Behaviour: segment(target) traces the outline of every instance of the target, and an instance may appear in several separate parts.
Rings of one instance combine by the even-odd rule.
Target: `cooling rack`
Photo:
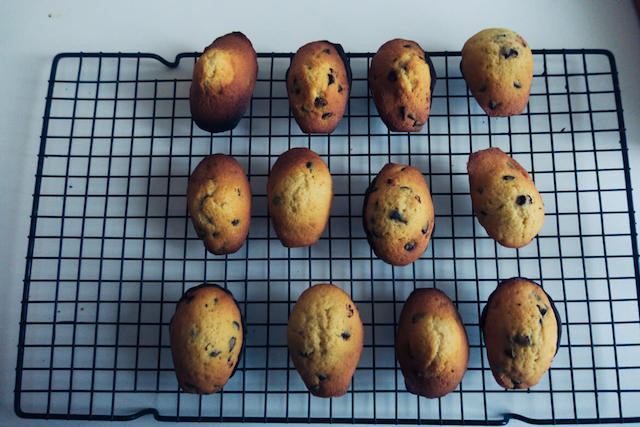
[[[600,50],[534,50],[535,70],[529,106],[523,115],[489,120],[470,95],[459,71],[460,52],[438,52],[431,55],[438,77],[430,118],[420,134],[390,133],[381,122],[370,97],[366,77],[371,54],[350,54],[354,81],[345,117],[332,135],[303,135],[289,113],[284,76],[292,54],[259,54],[259,77],[249,110],[234,131],[212,135],[192,125],[187,96],[196,53],[179,54],[174,62],[146,53],[63,53],[54,58],[49,82],[37,168],[22,301],[14,408],[21,417],[76,419],[127,420],[150,414],[158,420],[384,423],[502,424],[513,418],[535,423],[570,423],[640,421],[639,359],[638,258],[626,143],[615,62],[611,52]],[[535,388],[522,391],[503,391],[493,380],[482,345],[478,319],[487,298],[499,280],[521,275],[540,283],[555,300],[562,319],[562,341],[552,367]],[[365,326],[365,349],[348,393],[341,398],[321,399],[309,395],[286,354],[287,314],[304,288],[327,281],[344,288],[356,302]],[[172,368],[167,325],[184,290],[205,281],[221,284],[233,292],[247,321],[247,346],[236,373],[218,395],[198,396],[179,392]],[[430,400],[407,393],[394,356],[394,332],[403,302],[415,287],[435,287],[445,291],[459,309],[470,341],[469,368],[459,388],[442,399]],[[367,243],[360,216],[365,188],[388,161],[410,163],[424,173],[432,193],[436,216],[435,232],[426,253],[411,266],[394,268],[375,258]],[[545,224],[538,238],[520,250],[498,247],[473,218],[465,166],[470,152],[497,145],[530,170],[546,206]],[[328,226],[318,244],[310,248],[285,249],[270,226],[266,201],[266,179],[278,154],[295,145],[318,151],[331,169],[336,192]],[[189,222],[185,195],[189,173],[204,156],[218,151],[235,156],[248,174],[253,192],[252,221],[248,240],[239,252],[223,257],[207,254]]]

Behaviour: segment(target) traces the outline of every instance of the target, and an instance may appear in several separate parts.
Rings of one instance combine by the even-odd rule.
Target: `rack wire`
[[[146,53],[63,53],[54,58],[49,82],[37,169],[22,301],[15,395],[15,413],[30,418],[125,420],[147,415],[166,421],[221,421],[388,423],[503,424],[513,417],[533,423],[640,422],[638,285],[639,269],[628,160],[617,73],[612,53],[601,50],[536,50],[531,102],[522,116],[488,119],[470,95],[459,71],[460,52],[431,53],[438,78],[430,117],[422,133],[389,133],[380,120],[371,99],[366,78],[372,53],[350,54],[354,80],[345,117],[332,135],[303,135],[289,112],[284,76],[292,54],[259,54],[259,75],[250,109],[234,131],[213,135],[202,131],[190,121],[188,94],[195,53],[178,54],[174,62]],[[562,341],[552,367],[537,386],[525,391],[504,391],[492,379],[477,322],[487,298],[499,280],[523,275],[541,284],[555,300],[562,319]],[[365,328],[365,348],[348,393],[342,398],[322,399],[309,395],[288,358],[286,339],[287,314],[304,288],[327,281],[344,288],[357,303]],[[180,393],[173,373],[167,324],[183,291],[204,281],[221,284],[233,292],[247,321],[246,348],[236,373],[218,395],[200,396]],[[427,286],[442,289],[459,309],[470,341],[469,369],[458,389],[441,399],[429,400],[408,393],[394,357],[394,330],[403,303],[414,288]],[[436,229],[425,255],[408,267],[392,267],[375,258],[367,243],[360,217],[364,191],[371,180],[387,161],[410,163],[426,174],[436,213]],[[470,152],[498,145],[530,170],[545,203],[545,225],[532,244],[518,250],[497,246],[472,216],[465,164]],[[266,200],[266,178],[277,155],[294,146],[306,146],[323,156],[332,173],[336,191],[329,224],[318,244],[310,248],[285,249],[269,224]],[[248,240],[239,252],[223,257],[207,254],[189,222],[185,193],[189,173],[204,156],[218,151],[235,156],[248,174],[253,192],[252,221]]]

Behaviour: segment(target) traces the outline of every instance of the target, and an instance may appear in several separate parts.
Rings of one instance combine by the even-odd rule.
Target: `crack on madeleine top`
[[[213,93],[217,92],[222,93],[225,86],[229,85],[233,80],[235,74],[231,59],[232,57],[230,53],[221,49],[214,48],[208,50],[203,53],[200,59],[202,62],[202,75],[201,84],[203,89]]]

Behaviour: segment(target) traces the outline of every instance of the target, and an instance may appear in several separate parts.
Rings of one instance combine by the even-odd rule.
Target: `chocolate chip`
[[[236,190],[237,190],[237,193],[240,198],[241,195],[241,191],[238,187]]]
[[[343,339],[344,340],[348,340],[350,338],[350,334],[349,331],[346,331],[342,333],[341,336]]]
[[[415,195],[415,199],[420,203],[421,203],[421,199],[419,195]]]
[[[507,175],[506,175],[502,177],[503,180],[508,181],[515,180],[515,176]]]
[[[487,88],[486,86],[481,86],[483,87],[479,88],[479,92],[484,92],[488,89]]]
[[[406,48],[410,48],[413,46],[409,44],[405,44],[404,47]]]
[[[523,47],[527,47],[527,45],[524,39],[519,35],[517,35],[517,39],[519,40]]]
[[[495,102],[491,100],[489,102],[489,108],[493,110],[494,109],[501,105],[501,102]]]
[[[521,195],[517,197],[516,202],[517,204],[522,206],[523,205],[525,204],[527,200],[525,196],[523,195]]]
[[[426,235],[428,231],[429,227],[429,223],[427,223],[427,225],[423,228],[421,230],[422,234]]]
[[[394,209],[391,213],[389,217],[390,219],[401,222],[405,224],[407,224],[407,220],[405,220],[397,209]]]
[[[387,179],[387,184],[392,184],[393,182],[393,180],[391,179]]]
[[[232,221],[232,225],[235,226],[237,226],[239,224],[240,220],[239,219],[235,219]]]
[[[334,69],[330,67],[329,69],[331,74],[332,73],[334,72]]]
[[[209,353],[209,356],[212,357],[216,357],[221,354],[221,351],[213,351]]]
[[[401,106],[400,109],[400,113],[403,121],[404,119],[405,121],[406,115],[406,106]]]
[[[416,120],[415,116],[411,113],[407,115],[408,118],[415,121]]]
[[[425,123],[416,120],[415,122],[414,120],[413,127],[417,127],[425,125],[423,124]]]
[[[328,49],[324,49],[323,52],[326,54],[330,54],[331,52],[331,50],[327,48]]]
[[[483,216],[487,216],[488,215],[486,211],[482,210],[480,212]]]
[[[481,187],[477,188],[476,191],[480,194],[484,193],[483,192],[483,188]]]
[[[215,238],[219,237],[220,233],[217,231],[215,232],[214,233],[213,231],[212,236]]]
[[[347,312],[347,317],[350,318],[354,315],[354,311],[351,305],[352,304],[347,304],[347,308],[348,314]]]
[[[410,187],[406,186],[402,186],[399,188],[403,189],[410,190]]]
[[[545,316],[548,310],[546,306],[542,307],[539,305],[537,305],[537,307],[539,310],[542,316]]]
[[[227,361],[227,362],[231,362],[232,356],[232,354],[229,354]]]
[[[514,388],[517,388],[522,382],[512,379],[511,379]]]
[[[527,195],[528,200],[529,204],[532,204],[533,202],[532,197],[529,195]]]
[[[498,39],[506,37],[506,34],[499,34],[494,37],[497,39]]]
[[[504,46],[501,48],[501,52],[505,59],[507,59],[510,57],[517,57],[518,55],[518,50],[512,48],[506,47],[508,46]]]
[[[306,165],[307,168],[311,169],[312,167],[312,162],[307,162]]]
[[[388,73],[387,78],[388,80],[392,82],[398,81],[397,80],[397,75],[395,71],[393,70],[392,70]]]
[[[342,92],[343,89],[341,85],[338,85],[338,93]]]
[[[328,379],[330,377],[326,374],[324,374],[318,373],[320,374],[316,374],[316,375],[320,381],[323,381]]]
[[[513,169],[517,169],[516,168],[509,160],[508,162],[507,160],[506,165],[509,167]]]
[[[415,249],[416,245],[417,244],[413,241],[405,244],[404,249],[407,251],[411,251]]]
[[[238,330],[240,329],[240,326],[238,322],[236,321],[231,322],[233,323],[234,327]]]
[[[330,112],[325,112],[327,113],[323,113],[321,117],[322,119],[326,119],[332,116],[333,114]]]
[[[316,393],[320,391],[321,388],[319,384],[314,384],[316,385],[311,385],[309,388],[311,391],[316,392]]]
[[[520,87],[521,89],[521,85],[518,81],[514,81],[513,84],[514,87],[519,89]]]
[[[214,302],[213,300],[214,305],[218,303],[218,298],[214,298]]]
[[[328,74],[328,85],[330,85],[334,83],[335,81],[334,76],[332,74]]]
[[[314,104],[316,108],[319,108],[327,105],[327,101],[323,98],[319,97],[316,97],[314,101]]]
[[[403,171],[406,170],[406,167],[403,167],[399,170]]]
[[[522,346],[531,346],[531,340],[529,336],[530,335],[526,335],[516,334],[512,339],[513,342]]]
[[[279,205],[281,201],[281,197],[280,196],[276,196],[272,199],[272,203],[275,205]]]
[[[412,322],[413,324],[418,323],[421,319],[425,317],[426,313],[417,313],[412,316]]]
[[[231,352],[235,346],[236,342],[236,337],[231,337],[229,340],[229,352]]]
[[[303,105],[301,107],[301,111],[305,113],[309,113],[311,111],[309,110]]]
[[[301,92],[302,91],[298,88],[295,88],[295,94],[300,94]]]
[[[511,347],[509,348],[504,350],[504,354],[508,357],[512,359],[515,359],[516,356],[513,348]]]
[[[301,350],[300,349],[299,354],[300,356],[305,358],[309,358],[309,357],[312,352],[310,353],[305,352]]]
[[[191,337],[195,337],[194,338],[198,336],[198,330],[194,328],[190,330],[190,333]]]

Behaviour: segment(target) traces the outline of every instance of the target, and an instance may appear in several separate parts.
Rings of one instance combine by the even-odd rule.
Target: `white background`
[[[199,51],[218,36],[234,30],[245,32],[258,52],[291,52],[308,41],[326,39],[341,43],[347,52],[375,51],[387,39],[401,37],[415,40],[428,51],[460,50],[465,40],[480,29],[497,26],[511,28],[522,34],[533,48],[604,48],[614,52],[618,68],[634,189],[640,181],[640,122],[640,81],[637,72],[640,61],[640,22],[633,1],[564,1],[422,2],[418,1],[324,2],[287,1],[223,2],[205,1],[183,2],[171,1],[139,2],[113,0],[99,4],[65,1],[0,1],[0,198],[2,205],[0,212],[0,287],[0,425],[71,424],[67,422],[50,422],[18,419],[14,414],[13,405],[19,314],[35,171],[48,77],[53,56],[60,52],[133,52],[140,51],[158,53],[171,61],[178,52]],[[148,416],[129,424],[142,426],[154,422]],[[640,206],[639,192],[634,190],[634,205]]]

